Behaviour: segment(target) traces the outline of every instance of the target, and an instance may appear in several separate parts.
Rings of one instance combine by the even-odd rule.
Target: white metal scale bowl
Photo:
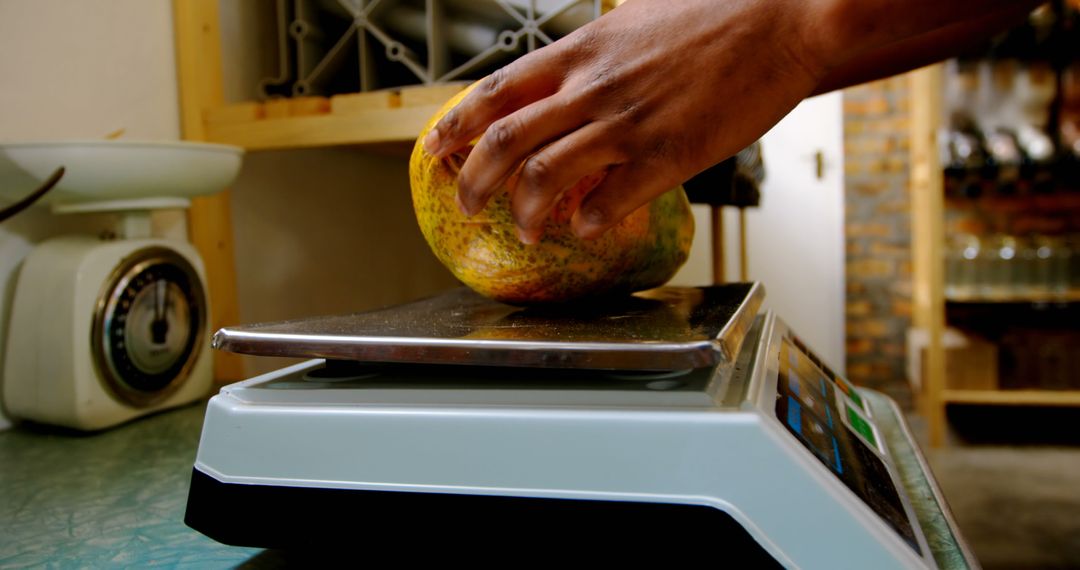
[[[625,299],[565,310],[509,307],[461,289],[427,300],[373,312],[225,329],[214,335],[217,348],[251,354],[321,357],[224,388],[209,403],[189,494],[186,524],[223,543],[278,548],[324,548],[350,544],[367,551],[411,552],[418,546],[460,553],[498,549],[518,555],[571,547],[607,557],[651,552],[671,556],[704,550],[743,567],[842,568],[923,568],[975,566],[897,409],[883,396],[857,389],[834,373],[775,314],[758,314],[764,288],[752,283],[700,288],[660,288]]]

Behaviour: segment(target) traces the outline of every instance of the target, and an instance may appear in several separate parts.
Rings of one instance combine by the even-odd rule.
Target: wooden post
[[[711,216],[712,258],[713,284],[721,284],[726,282],[725,275],[724,225],[723,222],[723,206],[717,205],[712,205],[710,210]]]
[[[222,81],[221,45],[217,0],[173,0],[175,40],[182,136],[187,141],[205,141],[206,137],[203,113],[208,108],[220,106],[224,101]],[[231,216],[229,205],[229,194],[227,190],[213,196],[195,198],[188,213],[190,239],[202,257],[206,267],[211,308],[211,330],[239,322]],[[220,382],[239,380],[244,376],[243,363],[237,355],[215,353],[215,379]]]
[[[937,132],[942,119],[942,66],[936,65],[911,73],[911,215],[913,263],[913,317],[914,325],[928,332],[928,338],[921,389],[920,408],[928,422],[930,446],[942,446],[945,441],[946,422],[944,393],[945,387],[945,355],[942,341],[945,325],[944,284],[944,176],[938,149]]]
[[[747,235],[746,230],[746,207],[738,207],[739,236],[739,251],[740,273],[740,281],[744,282],[748,281]]]

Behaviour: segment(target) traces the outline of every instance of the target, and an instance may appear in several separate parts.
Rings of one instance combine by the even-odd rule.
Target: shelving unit
[[[1000,296],[946,296],[944,279],[945,215],[944,169],[938,149],[938,132],[943,120],[944,65],[933,65],[910,74],[912,100],[911,141],[912,161],[911,165],[913,272],[913,325],[928,332],[922,380],[918,397],[919,411],[927,419],[930,445],[939,447],[945,443],[946,427],[946,405],[953,404],[1008,406],[1080,406],[1080,390],[1036,389],[956,389],[948,387],[946,376],[946,353],[943,341],[948,307],[968,307],[980,304],[1004,306],[1024,304],[1062,306],[1080,301],[1080,291],[1074,289],[1063,293],[1027,294]]]
[[[935,65],[911,73],[911,169],[913,325],[927,331],[928,335],[921,392],[917,399],[921,414],[927,419],[930,445],[941,446],[945,438],[945,354],[943,340],[945,324],[944,269],[944,173],[938,151],[937,133],[941,121],[943,101],[943,66]]]
[[[329,97],[306,97],[226,105],[224,101],[219,9],[217,0],[173,0],[174,21],[182,136],[186,140],[233,144],[249,150],[262,150],[346,145],[382,148],[408,149],[433,113],[447,100],[464,87],[465,83],[413,87]],[[211,308],[212,329],[239,323],[229,190],[216,195],[194,199],[188,215],[190,238],[206,264]],[[215,377],[220,383],[244,378],[242,363],[235,355],[215,354]]]
[[[1080,302],[1080,289],[1071,289],[1071,290],[1059,293],[1039,293],[1013,294],[993,296],[979,295],[946,295],[945,299],[947,303],[982,304],[1049,304],[1072,303]]]
[[[237,145],[249,150],[264,150],[342,145],[362,145],[412,143],[428,120],[445,102],[464,88],[467,82],[431,86],[418,86],[329,97],[308,97],[272,100],[264,103],[250,102],[204,109],[203,120],[207,141]]]
[[[173,0],[173,6],[182,137],[186,140],[208,141],[203,116],[205,109],[220,106],[224,103],[218,6],[217,0]],[[214,195],[193,199],[188,212],[189,237],[203,259],[206,269],[209,295],[211,302],[210,325],[212,330],[240,321],[236,299],[236,283],[229,190]],[[219,383],[243,379],[244,373],[243,364],[237,356],[217,354],[214,361],[215,367],[214,377]]]
[[[1065,406],[1080,406],[1080,390],[969,390],[947,389],[941,392],[940,398],[943,403],[975,404],[990,405]]]

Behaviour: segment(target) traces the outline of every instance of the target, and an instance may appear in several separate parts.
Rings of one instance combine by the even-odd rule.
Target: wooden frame
[[[333,96],[329,98],[309,97],[226,105],[224,99],[219,9],[217,0],[173,0],[174,25],[182,139],[231,144],[254,150],[312,147],[339,145],[363,145],[374,150],[392,148],[397,152],[414,141],[428,120],[444,102],[464,88],[465,82]],[[188,215],[190,239],[205,262],[211,305],[211,326],[213,330],[239,322],[234,247],[229,194],[227,190],[216,195],[194,199]],[[215,363],[215,379],[224,382],[244,379],[243,363],[237,355],[217,353]]]
[[[222,105],[224,99],[222,81],[221,46],[217,0],[173,0],[175,39],[182,136],[184,140],[207,141],[203,115],[206,109]],[[216,195],[194,199],[188,214],[190,239],[202,257],[206,268],[211,306],[210,321],[212,330],[239,322],[236,288],[235,265],[229,194],[227,190]],[[240,380],[244,377],[243,363],[237,355],[217,353],[215,357],[215,379],[221,382]]]
[[[941,446],[945,440],[945,355],[942,339],[945,327],[944,282],[944,178],[938,150],[937,134],[942,115],[942,66],[934,65],[911,73],[911,215],[913,266],[913,325],[928,331],[928,343],[918,399],[920,410],[928,422],[930,446]]]
[[[946,305],[944,275],[944,171],[938,150],[937,134],[944,120],[943,106],[944,66],[940,64],[911,73],[912,108],[911,127],[911,193],[913,268],[913,325],[927,331],[928,335],[923,377],[918,396],[920,412],[927,418],[930,446],[942,446],[946,441],[946,407],[950,404],[1045,406],[1080,406],[1080,390],[1043,390],[1035,389],[1015,390],[993,389],[978,390],[949,388],[946,377],[946,352],[942,341],[946,326]],[[1063,295],[1057,294],[1049,297],[1036,295],[992,299],[998,302],[1074,301],[1079,293],[1073,291]],[[949,299],[960,303],[966,299]]]

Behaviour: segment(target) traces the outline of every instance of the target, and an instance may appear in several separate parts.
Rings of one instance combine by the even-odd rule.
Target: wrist
[[[883,28],[887,27],[886,23],[880,20],[883,11],[870,9],[875,3],[864,0],[809,0],[801,3],[804,14],[804,48],[821,69],[823,77],[833,70],[859,54],[889,40],[881,38]]]
[[[867,53],[943,30],[962,22],[969,22],[995,14],[1025,13],[1039,4],[1040,0],[805,0],[801,4],[807,13],[805,24],[811,36],[807,42],[829,70],[858,58]]]

